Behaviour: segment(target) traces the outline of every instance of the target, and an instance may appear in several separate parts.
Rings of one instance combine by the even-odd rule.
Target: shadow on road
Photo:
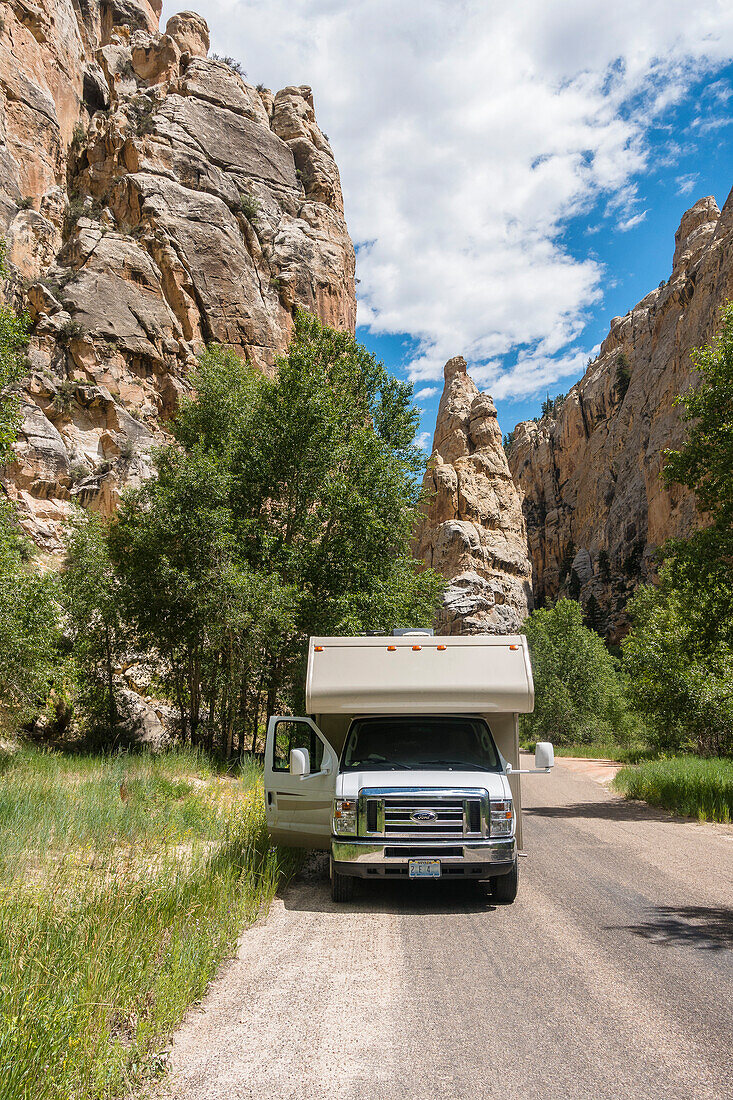
[[[280,895],[286,910],[295,911],[353,914],[360,913],[416,913],[440,915],[452,915],[489,913],[501,908],[492,904],[490,897],[482,892],[476,883],[437,882],[427,883],[384,881],[358,881],[355,886],[354,900],[348,903],[336,903],[331,900],[327,863],[314,858]]]
[[[580,818],[625,821],[633,821],[652,820],[669,822],[674,821],[682,822],[689,820],[650,806],[644,802],[614,798],[596,801],[573,803],[562,806],[532,806],[523,808],[523,815],[530,817],[542,817],[560,819]]]
[[[668,946],[689,945],[699,949],[717,951],[733,948],[733,909],[687,906],[680,907],[660,906],[649,910],[649,919],[636,924],[620,926],[607,926],[606,931],[629,931],[653,943]]]

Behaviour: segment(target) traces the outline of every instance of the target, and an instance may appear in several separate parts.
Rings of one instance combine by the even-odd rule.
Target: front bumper
[[[409,861],[416,858],[439,859],[443,877],[461,877],[479,880],[491,878],[511,872],[516,858],[515,838],[420,842],[404,840],[392,840],[388,843],[372,839],[332,837],[331,848],[334,870],[341,874],[356,877],[387,876],[407,876]]]

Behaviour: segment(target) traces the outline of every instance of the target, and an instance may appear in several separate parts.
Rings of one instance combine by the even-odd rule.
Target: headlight
[[[356,800],[340,800],[338,799],[334,801],[333,810],[333,817],[332,821],[334,834],[355,836],[357,833],[357,805]]]
[[[490,836],[511,836],[513,828],[513,815],[512,802],[510,799],[502,801],[491,801],[490,806]]]

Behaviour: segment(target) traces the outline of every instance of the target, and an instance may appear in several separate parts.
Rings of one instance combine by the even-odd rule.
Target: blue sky
[[[668,109],[646,133],[650,151],[649,167],[637,176],[639,223],[622,231],[607,209],[606,199],[597,202],[581,215],[568,218],[561,237],[569,252],[580,259],[591,255],[603,266],[602,298],[587,309],[587,321],[576,344],[584,351],[584,363],[607,334],[611,317],[624,314],[671,273],[675,233],[684,212],[700,198],[712,194],[721,209],[733,185],[733,65],[727,65],[694,85],[681,101]],[[519,421],[539,415],[543,398],[566,392],[582,375],[582,371],[543,386],[529,395],[496,399],[500,425],[508,433]],[[417,344],[409,335],[374,336],[366,326],[359,326],[357,337],[397,375],[406,378]],[[437,393],[416,401],[421,410],[421,432],[428,431],[432,440],[441,386],[438,381],[415,384],[415,391],[437,388]],[[511,352],[501,359],[507,370],[516,358]]]
[[[341,172],[348,226],[358,252],[359,336],[396,374],[413,379],[422,411],[420,443],[430,446],[445,359],[463,353],[479,386],[494,394],[504,432],[538,411],[544,395],[567,392],[606,333],[611,316],[624,313],[670,273],[675,231],[684,210],[709,193],[722,205],[733,182],[730,123],[733,105],[733,5],[722,0],[613,0],[424,0],[197,0],[196,7],[210,24],[213,51],[238,57],[251,80],[275,89],[296,83],[312,86],[318,122],[328,134]],[[177,8],[164,4],[163,21]]]

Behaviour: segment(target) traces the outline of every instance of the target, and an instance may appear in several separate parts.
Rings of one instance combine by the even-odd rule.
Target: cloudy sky
[[[610,317],[624,312],[669,273],[675,232],[683,211],[702,195],[714,194],[721,206],[733,182],[733,5],[725,0],[613,0],[278,0],[191,0],[211,26],[213,51],[238,57],[251,80],[274,88],[307,82],[314,90],[318,121],[329,136],[342,174],[347,218],[358,256],[359,336],[394,371],[415,381],[425,441],[432,433],[443,364],[451,355],[464,354],[479,385],[495,394],[504,430],[537,411],[544,396],[568,389],[607,330]],[[166,2],[163,20],[179,7]]]

